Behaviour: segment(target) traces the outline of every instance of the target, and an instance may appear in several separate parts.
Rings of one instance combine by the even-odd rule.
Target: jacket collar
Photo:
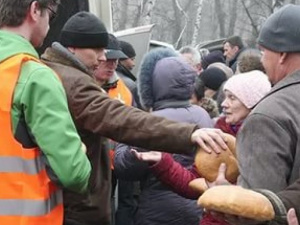
[[[238,57],[241,53],[242,52],[246,49],[244,48],[243,48],[239,50],[231,60],[229,60],[229,67],[233,66],[233,65],[237,60]]]
[[[298,70],[288,75],[272,87],[271,91],[265,96],[267,96],[273,93],[278,91],[279,90],[291,85],[300,83],[300,70]]]
[[[168,100],[162,100],[154,102],[153,109],[153,111],[162,110],[162,109],[171,108],[186,108],[191,106],[191,102],[190,104],[189,100],[175,100],[177,99],[172,100],[166,99]]]
[[[118,83],[119,78],[116,73],[115,71],[113,75],[111,78],[110,78],[108,82],[102,85],[102,88],[106,91],[107,91],[108,93],[109,89],[114,88],[116,88]]]
[[[88,68],[77,58],[66,48],[59,43],[58,42],[54,42],[51,47],[47,48],[45,52],[41,57],[42,59],[56,63],[62,64],[68,66],[73,67],[81,71],[90,75],[92,75],[92,72],[88,70]]]
[[[130,70],[127,69],[127,68],[120,64],[120,61],[119,63],[116,70],[117,71],[121,73],[125,76],[129,78],[134,81],[136,81],[136,77],[132,74]]]
[[[262,98],[256,105],[264,99],[276,92],[287,87],[295,84],[299,84],[300,82],[300,70],[298,70],[288,75],[272,87],[272,88],[269,93]],[[254,105],[253,109],[255,107]]]

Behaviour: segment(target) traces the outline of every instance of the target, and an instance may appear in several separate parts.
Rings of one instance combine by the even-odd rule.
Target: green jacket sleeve
[[[45,66],[41,66],[30,72],[30,66],[23,66],[22,74],[30,74],[27,79],[23,88],[20,101],[22,106],[26,123],[37,144],[46,157],[51,168],[53,170],[59,181],[64,187],[79,192],[86,191],[91,170],[91,166],[87,157],[81,149],[81,141],[78,135],[67,106],[66,96],[61,83],[58,78],[50,69]],[[31,65],[37,63],[31,62]]]

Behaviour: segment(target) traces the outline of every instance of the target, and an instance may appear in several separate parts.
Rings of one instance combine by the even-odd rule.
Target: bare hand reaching
[[[160,161],[162,157],[162,153],[161,152],[153,151],[143,152],[139,152],[134,149],[131,149],[131,152],[134,153],[134,154],[139,160],[147,162],[154,162],[152,163],[158,162]]]
[[[232,225],[256,225],[261,223],[261,221],[258,221],[245,218],[233,215],[221,213],[222,212],[212,211],[207,211],[207,213],[209,213],[212,215],[216,218],[220,220],[226,221],[228,223]],[[211,183],[209,182],[207,182],[209,188],[219,185],[231,185],[231,183],[227,181],[225,177],[226,169],[226,165],[225,163],[221,163],[221,166],[220,164],[218,175],[215,181]]]

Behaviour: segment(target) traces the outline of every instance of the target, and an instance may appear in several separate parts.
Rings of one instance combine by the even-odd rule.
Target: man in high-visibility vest
[[[95,70],[94,74],[95,78],[99,84],[108,94],[110,98],[118,100],[122,103],[128,106],[135,105],[134,99],[130,90],[126,85],[123,79],[118,76],[116,70],[119,60],[124,59],[128,59],[128,56],[124,54],[121,50],[120,42],[113,34],[109,34],[109,40],[108,45],[106,48],[106,61],[101,61],[99,67]],[[114,153],[117,142],[111,140],[107,140],[107,148],[110,152],[112,167],[112,218],[115,225],[123,224],[132,225],[133,223],[134,213],[136,212],[137,204],[136,200],[134,198],[134,192],[135,187],[134,182],[130,181],[120,180],[115,176],[113,163],[114,161]],[[117,198],[117,208],[114,206],[115,198]],[[116,188],[117,192],[115,193]]]
[[[0,0],[0,100],[0,224],[21,225],[61,225],[63,220],[63,203],[61,187],[65,187],[75,192],[83,192],[87,190],[91,169],[89,161],[82,149],[82,145],[69,112],[65,93],[59,77],[48,67],[39,61],[37,53],[34,48],[41,45],[49,29],[49,21],[55,17],[58,0]]]

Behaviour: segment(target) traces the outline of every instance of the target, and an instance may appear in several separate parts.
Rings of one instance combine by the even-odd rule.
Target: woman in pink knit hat
[[[222,107],[224,116],[220,117],[216,122],[215,127],[220,129],[224,132],[236,136],[237,133],[242,123],[247,116],[255,106],[271,89],[271,85],[266,75],[262,71],[254,70],[249,72],[239,74],[232,77],[226,82],[223,89],[225,94],[225,98],[221,105]]]
[[[240,125],[255,106],[271,89],[271,85],[267,77],[263,72],[255,70],[250,72],[244,73],[232,77],[224,84],[225,98],[222,104],[224,115],[224,121],[228,124],[233,126]],[[151,170],[161,182],[170,187],[175,192],[182,196],[192,199],[197,199],[199,196],[199,192],[193,190],[188,186],[189,182],[199,177],[195,165],[189,170],[183,167],[172,158],[169,153],[153,152],[137,152],[133,150],[137,157],[141,160],[149,162]],[[210,214],[205,214],[200,222],[200,225],[230,225],[224,221],[221,221],[215,218]]]

